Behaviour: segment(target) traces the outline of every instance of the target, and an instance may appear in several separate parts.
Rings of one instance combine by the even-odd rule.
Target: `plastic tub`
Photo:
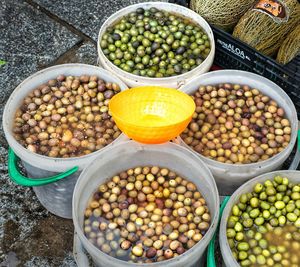
[[[122,79],[129,87],[133,87],[149,85],[155,85],[174,88],[179,88],[195,76],[209,71],[214,59],[215,51],[215,45],[213,33],[211,28],[209,25],[200,15],[189,9],[178,5],[162,2],[148,2],[146,3],[142,3],[129,6],[120,10],[109,17],[103,24],[99,31],[97,47],[99,60],[102,66]],[[104,33],[105,33],[106,29],[112,25],[124,16],[140,7],[147,9],[153,7],[178,14],[183,16],[189,18],[203,28],[203,29],[207,34],[211,43],[211,50],[207,58],[196,68],[184,74],[172,77],[160,78],[153,78],[138,76],[122,70],[113,64],[104,54],[100,46],[100,42]]]
[[[221,218],[219,237],[220,247],[223,259],[225,266],[230,267],[241,267],[232,255],[231,250],[228,243],[226,233],[227,224],[227,220],[230,214],[233,205],[238,201],[241,194],[249,192],[252,190],[254,185],[258,182],[263,182],[269,179],[273,179],[275,176],[280,175],[289,178],[290,181],[300,183],[300,171],[288,170],[281,170],[272,172],[263,174],[249,181],[242,186],[237,190],[233,194],[227,204],[223,212],[222,219]]]
[[[220,195],[230,195],[241,185],[248,180],[261,174],[279,169],[291,153],[296,141],[297,137],[298,121],[295,107],[292,101],[286,93],[277,85],[264,77],[249,72],[234,70],[220,70],[201,75],[197,77],[181,88],[182,91],[191,95],[198,89],[200,85],[212,85],[220,83],[233,83],[249,85],[251,87],[259,89],[261,92],[275,100],[285,111],[288,119],[290,120],[292,129],[291,140],[288,146],[281,152],[267,160],[255,163],[241,165],[222,163],[205,157],[195,151],[190,147],[179,137],[177,142],[188,148],[198,155],[207,165],[211,171],[216,181]]]
[[[75,187],[73,198],[73,221],[77,235],[82,245],[97,266],[122,267],[131,267],[142,266],[157,267],[163,265],[167,267],[175,267],[184,266],[189,267],[204,266],[199,264],[204,252],[217,226],[219,210],[219,200],[217,188],[211,172],[199,158],[188,150],[182,147],[172,143],[167,143],[159,145],[145,145],[137,143],[133,141],[128,141],[114,146],[99,155],[81,174]],[[109,256],[96,248],[85,236],[82,229],[84,217],[84,212],[90,198],[100,184],[117,173],[137,166],[144,166],[147,165],[155,165],[167,167],[181,175],[187,179],[195,183],[207,202],[211,213],[211,226],[201,241],[185,253],[175,258],[161,262],[149,264],[136,264],[125,262]],[[79,253],[80,257],[85,254]]]
[[[80,173],[99,153],[100,151],[94,152],[85,156],[74,158],[53,158],[34,153],[30,151],[17,142],[13,137],[12,130],[16,109],[19,108],[25,96],[35,88],[45,82],[56,77],[60,74],[71,75],[84,75],[82,74],[96,75],[109,82],[117,82],[120,86],[121,90],[125,90],[127,87],[122,81],[105,70],[101,68],[94,66],[82,64],[64,64],[51,67],[40,71],[34,74],[22,82],[12,93],[6,104],[3,115],[3,128],[8,143],[11,148],[9,162],[9,172],[12,179],[19,177],[27,181],[27,185],[36,184],[37,180],[30,179],[21,176],[18,172],[16,166],[16,158],[14,153],[20,158],[26,170],[29,177],[34,178],[41,178],[57,175],[57,173],[66,172],[57,176],[65,178],[49,184],[33,188],[39,200],[44,207],[52,213],[61,217],[68,218],[72,218],[72,195],[75,184]],[[128,139],[123,134],[108,146]],[[40,183],[41,179],[37,179]],[[106,149],[106,147],[100,150]]]

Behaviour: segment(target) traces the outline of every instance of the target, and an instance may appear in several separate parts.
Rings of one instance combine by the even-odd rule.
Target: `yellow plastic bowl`
[[[129,138],[142,143],[153,144],[162,143],[171,140],[177,136],[186,128],[190,121],[195,110],[195,104],[193,100],[189,95],[174,89],[166,88],[155,86],[142,86],[120,92],[111,99],[109,103],[109,110],[116,124],[122,132],[124,132]]]

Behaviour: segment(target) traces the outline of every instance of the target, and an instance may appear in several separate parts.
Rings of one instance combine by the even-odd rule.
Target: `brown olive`
[[[250,163],[268,159],[281,151],[286,147],[290,140],[291,132],[290,121],[285,117],[285,112],[275,101],[264,95],[257,89],[252,89],[248,86],[244,85],[232,84],[227,83],[225,84],[202,86],[193,94],[193,98],[196,104],[196,109],[188,128],[184,130],[181,136],[185,143],[191,147],[197,152],[205,156],[218,161],[228,163]]]
[[[96,76],[83,75],[79,77],[59,75],[56,79],[53,79],[35,89],[25,97],[22,105],[15,115],[14,137],[24,146],[37,153],[52,157],[75,157],[91,153],[109,144],[121,134],[119,130],[108,113],[108,101],[115,94],[120,91],[119,85],[114,83],[106,83],[101,79]],[[104,134],[96,136],[96,132],[100,132]],[[31,128],[31,137],[29,138],[28,133]]]
[[[166,168],[161,168],[157,166],[138,166],[117,174],[107,181],[99,186],[97,191],[93,195],[85,212],[84,229],[85,234],[90,241],[105,253],[123,260],[130,260],[136,263],[148,263],[166,260],[182,254],[201,240],[209,228],[211,217],[205,200],[197,189],[195,184],[179,176],[174,172]]]

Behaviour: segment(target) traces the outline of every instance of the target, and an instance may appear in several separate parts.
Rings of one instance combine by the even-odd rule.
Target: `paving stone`
[[[51,214],[42,206],[31,188],[19,186],[10,180],[8,173],[8,167],[7,160],[8,156],[7,149],[7,143],[5,139],[1,122],[0,127],[0,267],[16,266],[39,267],[54,267],[59,266],[72,267],[76,266],[72,256],[73,232],[73,225],[71,220],[62,219]],[[0,116],[2,119],[3,109],[3,105],[0,108]]]
[[[86,42],[81,45],[81,46],[74,48],[74,47],[63,56],[59,58],[59,60],[55,62],[55,64],[72,63],[82,63],[86,64],[95,65],[97,64],[97,51],[96,46],[94,43],[90,42]]]
[[[98,34],[101,26],[106,19],[111,15],[120,9],[132,4],[143,2],[147,2],[147,0],[105,0],[107,1],[99,0],[92,1],[90,0],[72,0],[74,1],[66,0],[33,0],[37,3],[73,26],[87,35],[95,41],[97,41]]]
[[[7,149],[1,146],[0,149],[0,239],[0,267],[15,266],[44,266],[60,266],[64,262],[73,262],[71,253],[73,240],[73,228],[72,221],[59,218],[49,213],[39,202],[32,189],[19,186],[12,182],[8,175],[7,156]],[[0,110],[0,116],[2,116],[2,110]],[[74,266],[70,264],[64,266]],[[40,264],[45,262],[49,264]]]
[[[39,266],[49,267],[62,266],[75,267],[76,265],[72,256],[73,232],[72,220],[63,220],[47,212],[37,199],[32,189],[16,185],[8,178],[7,159],[7,143],[5,139],[1,122],[0,127],[0,233],[0,266],[26,266],[30,267]],[[39,11],[34,10],[31,6],[16,0],[13,5],[6,1],[0,8],[0,17],[7,17],[6,21],[0,21],[1,28],[5,28],[5,32],[0,41],[0,59],[8,62],[0,67],[0,83],[2,87],[0,91],[0,117],[2,118],[4,104],[12,91],[22,80],[38,70],[52,64],[63,54],[70,54],[69,58],[63,56],[66,62],[82,62],[90,64],[96,64],[96,53],[95,46],[91,43],[85,43],[76,49],[72,49],[81,39],[68,30]],[[52,245],[55,240],[58,244]],[[46,236],[51,238],[48,242]],[[44,232],[40,233],[43,226]],[[54,236],[54,228],[57,234]],[[24,246],[25,242],[29,246]],[[71,49],[71,53],[67,52]]]
[[[38,10],[35,9],[23,1],[19,0],[3,0],[0,6],[0,15],[1,19],[0,24],[1,35],[0,42],[0,60],[6,60],[7,64],[0,66],[0,82],[1,86],[0,95],[0,104],[5,103],[12,90],[25,78],[36,71],[46,66],[55,60],[80,41],[79,37],[71,32],[65,27],[59,24]]]

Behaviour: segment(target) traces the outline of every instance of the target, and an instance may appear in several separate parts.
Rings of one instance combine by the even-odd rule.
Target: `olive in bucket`
[[[193,96],[196,106],[196,111],[191,122],[188,127],[181,136],[186,143],[199,153],[209,158],[220,162],[234,164],[243,164],[252,163],[268,159],[282,151],[289,144],[291,137],[291,126],[290,122],[286,116],[284,110],[279,103],[268,96],[263,94],[258,88],[253,88],[247,85],[241,84],[223,83],[223,84],[200,86]]]
[[[213,32],[209,25],[201,16],[189,9],[178,5],[165,2],[146,2],[128,6],[111,15],[102,25],[99,32],[97,45],[99,60],[103,67],[111,71],[118,76],[130,87],[153,85],[174,88],[179,88],[189,80],[193,78],[195,74],[200,74],[209,71],[212,64],[215,52],[215,46]]]
[[[199,158],[190,151],[173,143],[167,143],[156,145],[143,144],[132,141],[128,141],[112,146],[104,152],[92,163],[82,173],[75,187],[73,198],[73,220],[76,234],[74,239],[75,249],[75,254],[83,257],[82,248],[89,254],[97,266],[106,266],[117,267],[122,266],[133,267],[139,264],[147,264],[157,266],[164,264],[170,267],[182,266],[195,267],[203,263],[204,253],[216,227],[219,208],[219,198],[214,180],[208,169]]]
[[[180,89],[193,97],[196,105],[196,110],[189,125],[177,140],[183,145],[195,152],[209,167],[215,178],[221,195],[230,195],[241,185],[248,180],[263,173],[279,169],[291,153],[297,139],[297,114],[294,104],[287,94],[277,85],[268,79],[253,73],[235,70],[221,70],[199,75]]]
[[[39,71],[22,82],[11,95],[5,107],[3,117],[3,127],[7,141],[10,147],[8,164],[10,178],[18,184],[25,186],[32,186],[41,204],[54,214],[66,218],[71,218],[72,193],[79,174],[85,167],[97,154],[100,150],[104,149],[113,142],[118,142],[123,136],[108,113],[108,103],[111,97],[128,86],[105,70],[98,67],[82,64],[64,64],[55,66]],[[19,159],[21,160],[28,177],[20,173],[18,166]]]
[[[300,249],[300,196],[299,171],[291,171],[278,171],[265,174],[251,180],[236,191],[227,204],[222,217],[220,235],[221,250],[226,266],[290,266],[294,267],[299,266],[300,260],[299,247]]]
[[[106,82],[95,75],[67,76],[61,74],[54,79],[49,80],[45,83],[40,85],[27,95],[20,107],[16,112],[13,131],[15,139],[22,145],[32,152],[52,157],[76,157],[88,154],[100,149],[109,144],[121,134],[108,112],[108,101],[121,90],[117,83]]]
[[[203,62],[210,52],[210,41],[207,35],[202,28],[186,18],[180,16],[180,15],[153,7],[146,9],[139,7],[136,10],[121,18],[119,22],[107,29],[100,42],[101,49],[106,57],[115,65],[127,72],[140,76],[153,77],[160,78],[183,74],[195,68]]]
[[[98,248],[105,253],[122,260],[138,263],[149,263],[166,260],[180,255],[191,248],[203,238],[210,226],[211,216],[205,200],[194,184],[169,169],[156,166],[141,166],[119,172],[105,183],[101,184],[93,195],[85,211],[84,230],[85,236]]]

